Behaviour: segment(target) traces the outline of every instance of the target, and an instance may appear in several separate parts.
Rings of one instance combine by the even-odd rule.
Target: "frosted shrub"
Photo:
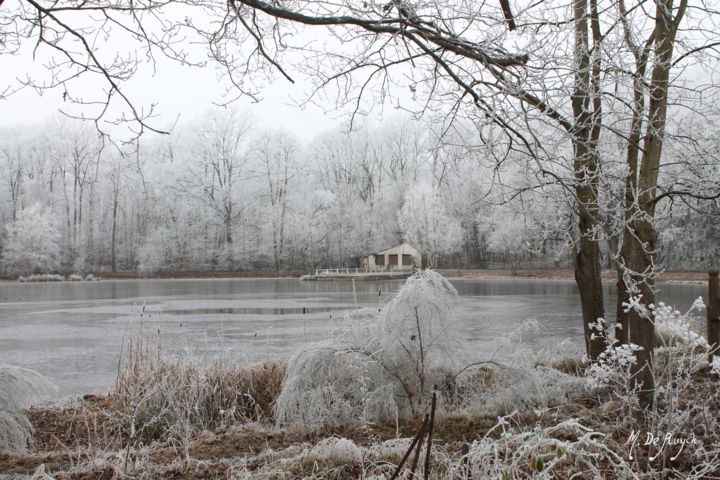
[[[18,279],[19,282],[61,282],[66,279],[62,275],[54,274],[33,274],[28,276],[19,276]]]
[[[28,408],[31,404],[47,400],[56,394],[58,390],[54,386],[35,371],[0,364],[0,451],[24,451],[32,437],[32,426],[23,413],[24,409]]]
[[[380,364],[368,354],[355,346],[329,341],[318,344],[312,344],[302,348],[289,359],[286,378],[276,404],[276,421],[281,424],[289,424],[296,423],[308,429],[333,428],[360,419],[362,415],[369,415],[374,420],[383,420],[383,412],[367,410],[377,390],[393,403],[389,408],[377,405],[382,409],[394,411],[393,391]]]
[[[452,317],[452,311],[457,298],[457,291],[443,276],[431,271],[424,271],[409,278],[405,285],[393,299],[380,313],[381,354],[377,357],[402,389],[402,393],[411,408],[422,406],[434,387],[446,383],[449,374],[459,369],[461,349]]]
[[[130,439],[177,441],[184,445],[199,431],[211,430],[238,422],[258,421],[271,415],[273,401],[276,397],[285,371],[285,363],[272,361],[254,365],[240,365],[220,359],[181,358],[175,359],[159,351],[151,352],[140,342],[136,342],[134,347],[129,347],[118,374],[112,405],[112,420]]]
[[[377,314],[364,310],[357,312],[338,324],[331,340],[302,347],[289,361],[287,376],[276,405],[276,419],[279,424],[296,424],[305,428],[316,429],[363,421],[367,422],[386,421],[413,414],[424,407],[433,388],[445,384],[459,364],[459,354],[462,350],[450,315],[458,293],[450,283],[439,274],[426,270],[411,276],[397,295]]]
[[[0,409],[0,453],[5,452],[21,452],[26,450],[27,446],[32,440],[32,426],[26,416],[20,412]]]
[[[49,382],[37,372],[28,369],[0,364],[0,409],[11,410],[19,410],[26,409],[34,403],[45,401],[57,393],[56,387]]]
[[[363,450],[351,440],[345,438],[335,437],[330,437],[322,440],[312,448],[308,454],[307,458],[315,461],[324,462],[333,462],[347,464],[353,464],[358,465],[362,463],[364,455]]]
[[[563,403],[572,399],[573,395],[584,391],[587,383],[585,378],[568,374],[547,366],[533,366],[518,368],[494,364],[489,364],[463,371],[456,379],[453,385],[453,391],[446,406],[447,408],[470,415],[489,415],[496,416],[519,410],[540,408]]]
[[[633,344],[623,344],[616,346],[612,346],[599,355],[596,361],[588,368],[586,376],[588,380],[588,384],[591,389],[598,389],[606,387],[619,387],[618,390],[624,391],[628,385],[632,367],[636,361],[635,353],[643,348]]]
[[[508,418],[500,418],[498,424],[485,435],[481,440],[473,442],[468,452],[455,466],[450,478],[475,479],[561,478],[637,478],[627,462],[612,449],[608,447],[608,438],[573,419],[568,420],[549,427],[536,427],[530,430],[514,428]]]
[[[679,311],[661,302],[656,307],[652,305],[650,307],[654,313],[656,345],[670,346],[676,343],[681,343],[699,346],[703,346],[707,345],[707,340],[691,329],[691,323],[694,319],[692,313],[702,311],[705,306],[700,296],[693,304],[687,312],[683,314]]]
[[[491,361],[474,364],[461,370],[452,383],[447,408],[473,415],[491,415],[506,414],[518,409],[539,408],[566,402],[574,395],[585,391],[587,381],[582,377],[566,373],[550,366],[557,363],[558,358],[565,359],[570,355],[579,351],[579,346],[568,340],[539,349],[530,347],[528,340],[537,338],[546,328],[535,319],[526,319],[503,338],[498,339],[498,349],[509,354],[506,364]]]

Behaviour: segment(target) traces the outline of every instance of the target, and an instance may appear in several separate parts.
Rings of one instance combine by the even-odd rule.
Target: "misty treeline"
[[[5,132],[0,142],[0,218],[2,225],[2,271],[6,274],[85,271],[257,270],[310,270],[316,267],[358,266],[362,256],[408,240],[425,254],[439,257],[439,267],[533,267],[570,266],[577,236],[573,195],[564,190],[561,182],[538,182],[535,165],[503,143],[478,142],[478,132],[471,123],[459,121],[443,129],[399,115],[352,132],[328,131],[311,139],[299,138],[289,131],[260,129],[250,113],[236,109],[216,109],[165,136],[144,137],[138,142],[119,146],[100,136],[91,124],[65,118]],[[716,200],[669,196],[657,205],[660,265],[673,269],[703,268],[717,263],[718,209]],[[684,183],[714,192],[718,176],[717,141],[707,123],[678,115],[669,126],[670,140],[660,179],[660,191],[671,191]],[[622,146],[607,142],[602,146],[603,160],[600,190],[602,261],[610,268],[611,252],[617,252],[623,212]],[[559,143],[552,171],[561,178],[572,177],[572,152]]]

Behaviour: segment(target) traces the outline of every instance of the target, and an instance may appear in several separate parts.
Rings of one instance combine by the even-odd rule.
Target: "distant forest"
[[[6,132],[0,140],[0,198],[1,272],[7,275],[46,272],[250,270],[309,270],[315,267],[360,266],[360,257],[406,241],[438,259],[439,267],[551,267],[571,265],[578,232],[573,212],[575,199],[557,181],[539,181],[532,160],[505,145],[478,142],[474,125],[458,123],[443,131],[405,117],[396,117],[352,133],[328,132],[311,139],[296,139],[290,131],[258,131],[252,118],[240,110],[216,110],[167,136],[144,137],[132,145],[115,145],[99,135],[91,124],[65,119]],[[716,201],[679,199],[660,202],[655,222],[659,236],[660,266],[669,269],[698,269],[717,264],[720,214]],[[622,152],[608,145],[600,188],[603,230],[595,233],[602,241],[603,264],[608,266],[619,247],[623,188],[613,170],[622,168]],[[669,144],[659,184],[677,184],[676,170],[700,183],[717,177],[716,139],[701,132],[692,153]],[[558,149],[552,163],[557,178],[571,178],[571,153]]]

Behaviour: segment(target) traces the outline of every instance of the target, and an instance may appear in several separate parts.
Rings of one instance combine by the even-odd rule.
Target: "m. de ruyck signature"
[[[648,458],[651,462],[660,456],[666,450],[672,453],[677,447],[677,452],[669,459],[672,461],[676,460],[689,444],[694,444],[698,442],[693,431],[688,434],[680,434],[676,432],[665,432],[664,434],[652,432],[647,432],[643,435],[641,431],[637,431],[633,430],[625,444],[629,446],[629,459],[633,460],[633,453],[636,445],[652,446],[657,451]]]

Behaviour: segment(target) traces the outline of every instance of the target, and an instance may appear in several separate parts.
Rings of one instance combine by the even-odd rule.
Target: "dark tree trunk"
[[[117,272],[116,245],[117,225],[118,196],[119,196],[118,192],[116,191],[114,196],[113,207],[113,214],[111,238],[111,270],[113,274]]]
[[[596,47],[601,37],[597,20],[597,4],[591,0],[574,0],[575,44],[575,82],[572,100],[573,116],[575,124],[572,133],[573,137],[575,188],[577,202],[579,235],[575,265],[575,277],[580,295],[584,336],[587,356],[594,361],[605,348],[605,331],[591,327],[605,316],[600,261],[600,248],[597,235],[599,229],[598,186],[599,160],[597,153],[597,146],[602,118],[602,107],[598,85],[600,74],[599,55],[591,59],[590,48],[590,34]]]

